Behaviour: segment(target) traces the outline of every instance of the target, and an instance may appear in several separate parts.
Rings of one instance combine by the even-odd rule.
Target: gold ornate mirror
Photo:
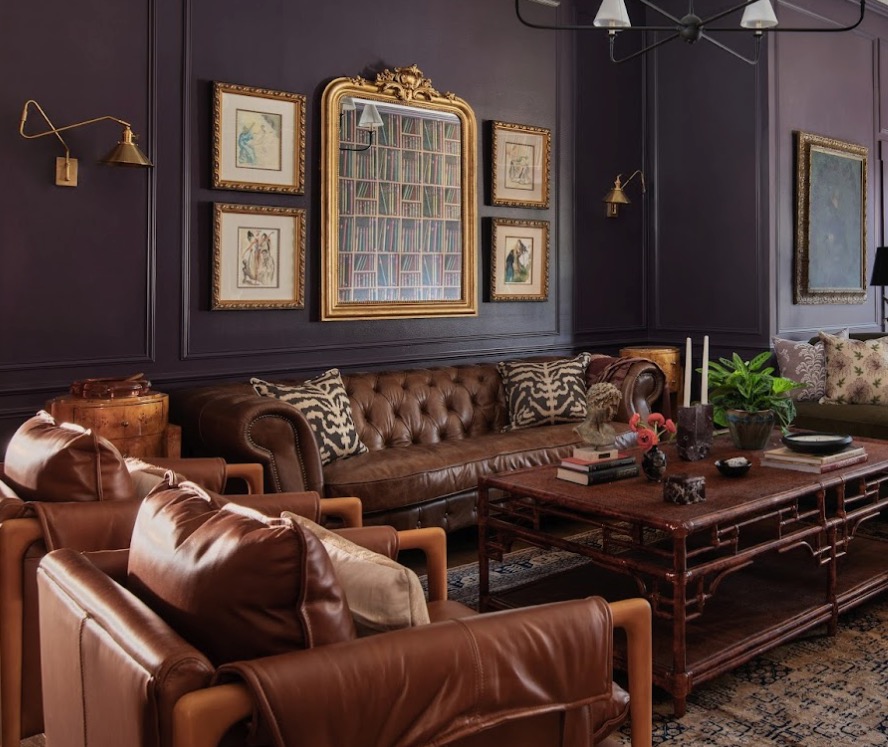
[[[450,93],[440,94],[415,65],[379,73],[373,83],[360,77],[335,79],[326,87],[322,100],[322,320],[477,315],[476,121],[468,103]]]

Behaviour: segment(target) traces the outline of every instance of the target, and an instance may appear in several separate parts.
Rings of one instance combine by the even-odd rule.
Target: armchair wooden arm
[[[428,588],[428,598],[430,602],[447,600],[447,557],[446,534],[441,527],[428,527],[426,528],[398,531],[399,550],[418,549],[425,554],[426,561]]]
[[[320,511],[322,519],[330,517],[341,519],[344,527],[355,528],[363,526],[362,504],[360,498],[354,497],[341,497],[337,498],[320,498]]]
[[[226,475],[227,479],[235,478],[243,480],[246,485],[248,493],[256,495],[264,493],[264,479],[263,466],[258,463],[234,463],[227,464]]]

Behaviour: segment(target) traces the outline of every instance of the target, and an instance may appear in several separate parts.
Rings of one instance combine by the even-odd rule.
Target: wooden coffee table
[[[821,624],[835,635],[838,615],[888,588],[888,543],[856,531],[888,506],[888,442],[859,438],[854,442],[867,448],[868,462],[819,475],[760,466],[760,452],[737,452],[727,439],[717,438],[709,458],[698,462],[680,461],[673,447],[667,446],[668,474],[703,475],[706,479],[706,501],[684,506],[663,502],[661,485],[640,477],[594,486],[582,486],[556,479],[554,465],[482,477],[479,486],[479,527],[480,610],[506,608],[594,594],[613,600],[639,595],[649,599],[654,612],[654,682],[672,694],[676,716],[685,714],[687,696],[693,687]],[[587,556],[592,563],[497,595],[490,594],[489,578],[490,561],[500,560],[518,539],[535,546],[561,549]],[[549,530],[555,517],[580,523],[601,533],[599,546],[578,543]],[[744,453],[754,464],[746,477],[728,478],[719,474],[712,462]]]

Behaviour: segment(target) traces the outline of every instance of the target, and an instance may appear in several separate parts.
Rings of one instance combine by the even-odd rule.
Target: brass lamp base
[[[78,183],[78,160],[74,158],[56,157],[56,176],[55,183],[57,186],[76,187]]]

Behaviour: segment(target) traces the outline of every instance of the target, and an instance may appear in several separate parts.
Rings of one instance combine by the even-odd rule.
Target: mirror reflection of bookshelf
[[[378,130],[372,147],[365,151],[341,151],[339,158],[339,301],[344,302],[459,300],[462,289],[462,216],[460,120],[453,114],[376,103],[384,124]],[[344,143],[359,143],[367,136],[357,131],[358,111],[349,111],[343,117],[341,136]]]

